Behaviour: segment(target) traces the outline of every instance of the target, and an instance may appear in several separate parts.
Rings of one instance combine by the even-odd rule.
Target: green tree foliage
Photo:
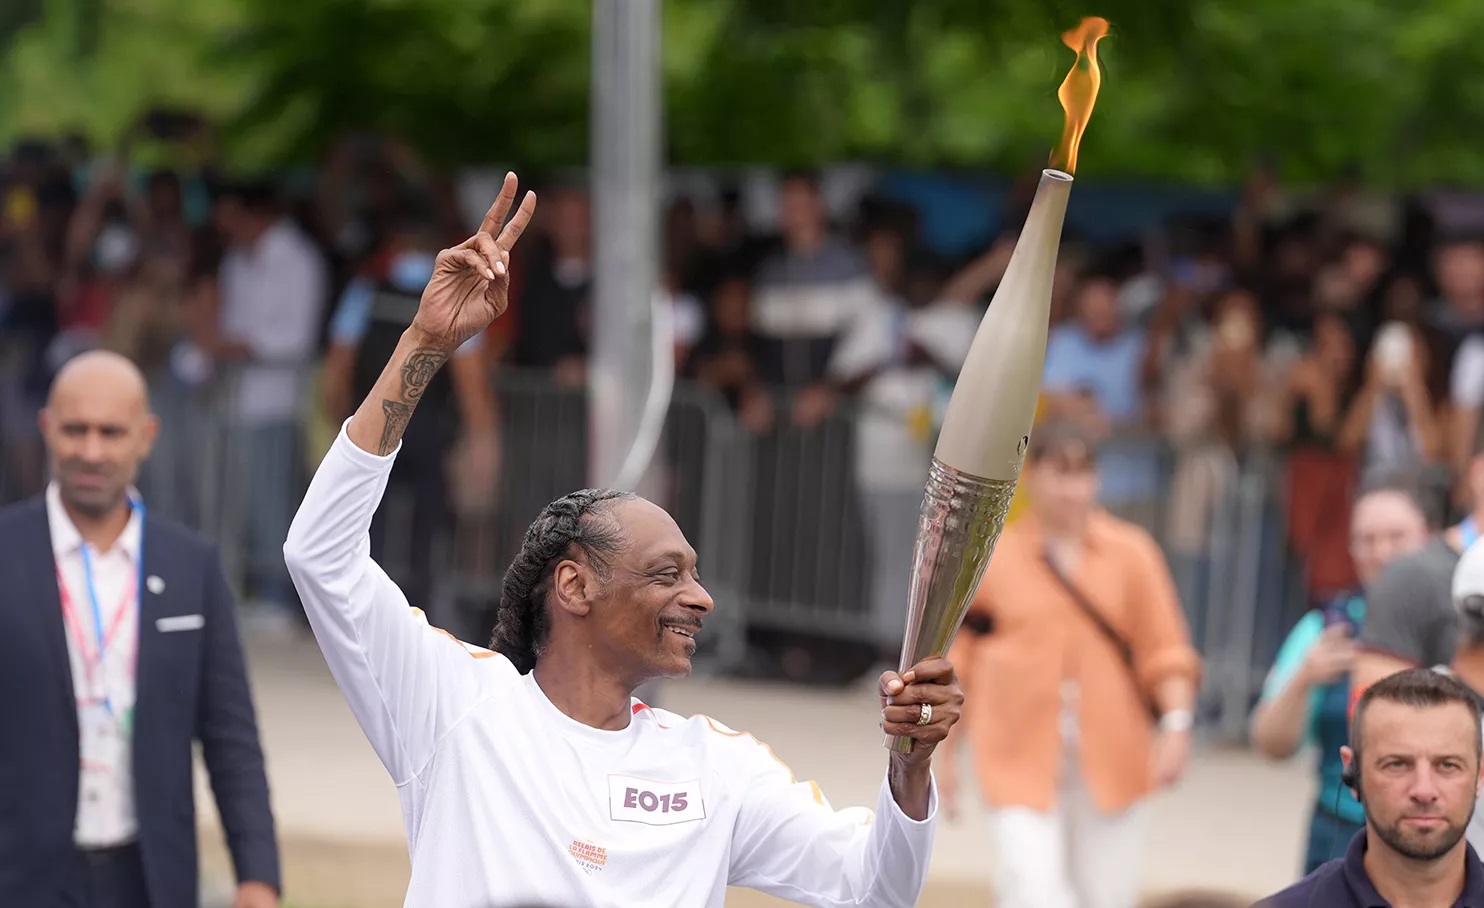
[[[43,13],[43,0],[9,0],[11,1],[0,5],[0,53],[7,52],[20,32],[40,20]]]
[[[54,134],[76,130],[98,141],[110,141],[121,135],[144,109],[156,103],[173,104],[229,114],[240,103],[249,84],[245,73],[228,67],[203,65],[201,52],[211,38],[238,25],[238,0],[0,0],[0,115],[0,140],[27,134]],[[20,16],[21,8],[34,3],[34,16]]]
[[[1351,168],[1382,184],[1484,183],[1481,64],[1484,5],[1475,0],[1242,0],[1105,0],[1095,6],[1069,0],[664,0],[665,110],[669,159],[677,163],[802,165],[847,159],[1009,171],[1046,159],[1063,119],[1055,91],[1074,59],[1059,37],[1087,13],[1107,17],[1114,30],[1100,46],[1105,81],[1080,157],[1083,176],[1221,182],[1239,179],[1259,157],[1272,157],[1291,180],[1321,179]],[[228,122],[236,160],[264,164],[310,159],[347,129],[376,129],[402,134],[438,164],[580,165],[588,154],[589,0],[10,0],[0,21],[0,44],[14,37],[0,74],[20,91],[0,93],[0,135],[72,122],[105,136],[151,100],[201,104]],[[91,54],[79,54],[91,8],[99,37]]]
[[[473,3],[456,0],[252,0],[250,26],[222,45],[210,58],[257,68],[263,78],[235,122],[234,135],[244,142],[263,132],[273,136],[273,147],[261,149],[265,157],[310,157],[346,131],[377,130],[405,136],[432,161],[445,165],[505,161],[579,164],[586,159],[586,102],[590,35],[585,3],[560,0]]]

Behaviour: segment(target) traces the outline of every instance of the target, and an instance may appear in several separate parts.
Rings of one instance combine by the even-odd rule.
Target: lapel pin
[[[165,590],[165,582],[158,575],[150,575],[146,581],[146,587],[152,594],[159,595]]]

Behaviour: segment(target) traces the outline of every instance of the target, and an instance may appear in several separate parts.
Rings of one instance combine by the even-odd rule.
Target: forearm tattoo
[[[438,370],[448,359],[450,355],[449,351],[437,348],[417,348],[411,352],[401,370],[402,380],[402,399],[415,405]]]
[[[385,456],[395,449],[407,426],[415,405],[384,398],[382,405],[385,421],[383,432],[379,444],[378,455]]]
[[[449,358],[451,352],[439,348],[421,347],[410,352],[400,370],[401,381],[396,398],[383,398],[382,405],[385,423],[379,446],[379,455],[387,455],[395,448],[402,436],[417,404],[438,370]]]

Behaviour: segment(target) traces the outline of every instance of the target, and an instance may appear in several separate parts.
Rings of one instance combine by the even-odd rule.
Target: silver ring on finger
[[[918,718],[916,724],[920,726],[925,726],[931,723],[932,719],[932,704],[924,702],[920,704],[920,713]]]

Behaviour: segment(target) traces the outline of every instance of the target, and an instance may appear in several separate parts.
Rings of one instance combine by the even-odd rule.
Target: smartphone
[[[1374,345],[1374,351],[1378,364],[1389,376],[1400,377],[1411,366],[1414,353],[1414,341],[1409,329],[1398,322],[1388,322],[1381,328],[1376,337]]]
[[[1338,597],[1326,605],[1323,610],[1324,626],[1327,629],[1337,624],[1346,626],[1351,637],[1358,635],[1360,629],[1358,624],[1352,616],[1348,607],[1349,603],[1349,597]]]

